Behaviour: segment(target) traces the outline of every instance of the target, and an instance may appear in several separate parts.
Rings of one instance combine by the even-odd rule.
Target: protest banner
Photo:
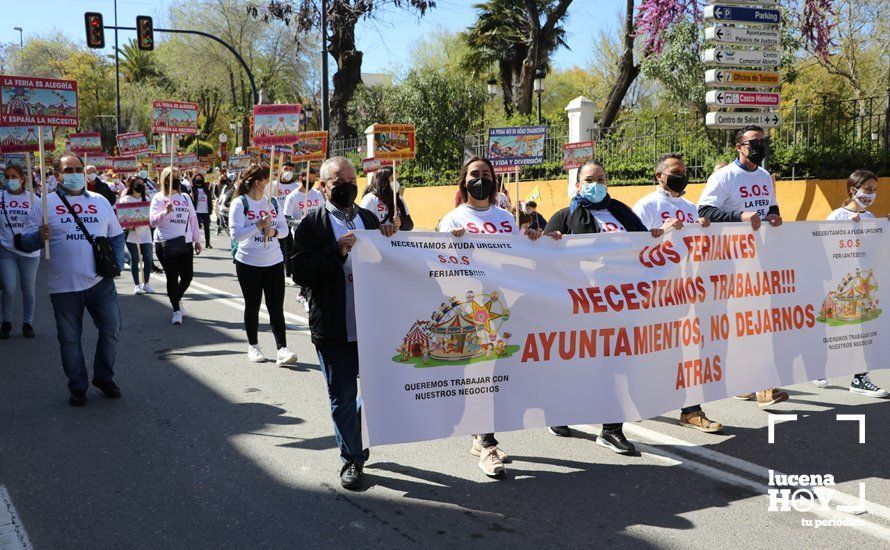
[[[98,171],[108,170],[112,168],[112,157],[104,153],[95,153],[89,157],[90,163],[94,165]]]
[[[411,159],[415,158],[415,126],[411,124],[373,124],[374,144],[374,159],[395,161]]]
[[[36,152],[39,150],[39,146],[36,127],[22,126],[8,126],[4,127],[0,127],[0,152],[5,153],[13,153]],[[43,135],[47,137],[44,147],[45,151],[53,151],[55,146],[51,127],[46,126],[42,128]]]
[[[186,135],[198,135],[198,103],[154,100],[152,104],[152,133],[159,133]]]
[[[177,155],[175,164],[178,169],[185,170],[190,170],[196,168],[199,164],[199,160],[197,154],[193,153],[187,154],[181,154]]]
[[[542,164],[544,160],[544,146],[547,128],[546,126],[525,127],[490,128],[488,140],[488,156],[495,168]]]
[[[77,127],[79,123],[78,115],[77,82],[72,80],[63,80],[4,75],[0,75],[0,126],[30,126]]]
[[[96,153],[102,153],[101,133],[95,132],[90,133],[73,133],[68,136],[68,148],[71,152],[79,155],[88,154],[92,157]]]
[[[27,166],[33,162],[33,156],[29,153],[15,153],[11,154],[4,154],[4,166],[18,166],[23,168]]]
[[[368,174],[377,172],[381,168],[385,166],[391,167],[393,163],[392,161],[383,161],[379,159],[375,158],[366,158],[361,160],[361,169],[364,174]]]
[[[250,155],[233,155],[228,157],[228,171],[238,172],[247,169],[253,161],[253,157]]]
[[[705,230],[693,225],[655,239],[648,233],[615,232],[536,240],[498,233],[499,227],[471,227],[463,238],[431,233],[398,233],[389,239],[374,231],[360,231],[352,253],[366,446],[557,425],[622,422],[650,418],[674,409],[752,391],[860,372],[868,365],[882,365],[890,350],[888,314],[881,310],[890,299],[890,223],[882,218],[858,222],[796,222],[752,231],[749,224],[717,224]],[[379,296],[399,295],[399,306],[384,324],[379,321]]]
[[[326,158],[327,150],[328,133],[325,131],[315,131],[311,132],[301,132],[297,140],[292,146],[293,154],[291,158],[292,162],[302,162],[316,160],[322,160]]]
[[[149,144],[145,135],[141,132],[133,132],[116,135],[116,140],[120,156],[130,156],[150,152]]]
[[[267,105],[254,105],[254,122],[252,140],[253,146],[263,146],[268,147],[276,145],[285,145],[289,146],[299,139],[299,127],[301,108],[301,104],[267,104]]]
[[[594,150],[594,141],[585,141],[587,142],[567,143],[563,145],[563,169],[566,171],[573,169],[579,168],[587,162],[593,160]]]
[[[139,171],[138,160],[134,157],[112,157],[112,169],[115,174],[124,174],[135,173]]]
[[[115,206],[118,219],[122,228],[126,230],[136,230],[140,228],[146,228],[149,226],[150,206],[150,200],[143,202],[119,203]]]

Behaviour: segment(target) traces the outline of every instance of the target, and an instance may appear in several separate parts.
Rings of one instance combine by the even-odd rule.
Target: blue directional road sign
[[[726,23],[739,23],[754,24],[777,25],[780,23],[780,11],[775,9],[750,8],[746,7],[719,5],[709,5],[705,7],[704,17],[706,21],[710,21]]]

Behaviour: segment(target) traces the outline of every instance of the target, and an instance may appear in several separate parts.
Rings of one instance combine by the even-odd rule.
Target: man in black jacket
[[[397,232],[393,224],[380,225],[375,214],[354,204],[358,192],[355,169],[345,157],[334,157],[325,161],[320,170],[320,188],[325,198],[325,206],[310,210],[295,230],[291,270],[294,282],[305,289],[310,306],[309,321],[311,336],[327,383],[335,434],[343,463],[340,475],[342,487],[353,489],[359,486],[364,464],[369,454],[362,444],[357,378],[359,370],[351,259],[349,254],[357,238],[353,230],[379,229],[387,238]]]

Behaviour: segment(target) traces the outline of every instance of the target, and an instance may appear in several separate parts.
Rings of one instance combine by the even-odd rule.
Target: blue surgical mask
[[[16,192],[21,188],[22,184],[21,180],[17,178],[6,179],[6,188],[11,192]]]
[[[607,185],[603,183],[596,183],[583,183],[580,192],[581,197],[593,203],[599,203],[605,198],[607,191]]]
[[[59,183],[68,191],[73,192],[77,192],[81,190],[85,187],[85,177],[83,173],[64,173],[63,180]]]
[[[141,170],[139,173],[140,177],[143,179],[147,179],[148,177],[148,171],[146,170]]]

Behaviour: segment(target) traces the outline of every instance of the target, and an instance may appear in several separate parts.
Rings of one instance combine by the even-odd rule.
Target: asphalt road
[[[247,362],[238,291],[225,237],[214,238],[218,246],[197,259],[195,282],[186,301],[189,314],[183,326],[172,326],[162,278],[154,278],[155,296],[133,296],[129,275],[117,279],[124,322],[117,371],[124,399],[111,402],[92,389],[86,408],[69,408],[42,266],[36,340],[15,337],[0,343],[0,549],[164,548],[473,547],[522,548],[611,547],[628,548],[887,548],[890,541],[890,485],[888,473],[890,403],[849,393],[846,379],[835,379],[825,391],[806,383],[788,389],[792,399],[769,410],[799,417],[775,427],[776,444],[767,443],[769,414],[749,402],[726,400],[705,405],[710,416],[729,426],[723,435],[709,435],[676,426],[677,410],[625,428],[643,452],[638,456],[618,456],[594,444],[598,426],[576,426],[577,437],[563,440],[542,429],[498,434],[504,449],[514,457],[505,480],[487,480],[469,453],[470,437],[373,449],[364,491],[348,492],[339,487],[339,467],[324,383],[293,288],[288,288],[289,344],[302,360],[294,369]],[[790,474],[833,474],[838,492],[821,512],[769,512],[768,469]],[[838,498],[855,503],[863,482],[867,513],[837,512]],[[857,422],[836,420],[838,414],[865,414],[866,444],[860,444]],[[88,357],[92,357],[96,331],[85,321]],[[271,354],[274,340],[264,323],[260,343]],[[890,372],[880,369],[872,379],[890,388]],[[858,525],[827,526],[834,520]]]

